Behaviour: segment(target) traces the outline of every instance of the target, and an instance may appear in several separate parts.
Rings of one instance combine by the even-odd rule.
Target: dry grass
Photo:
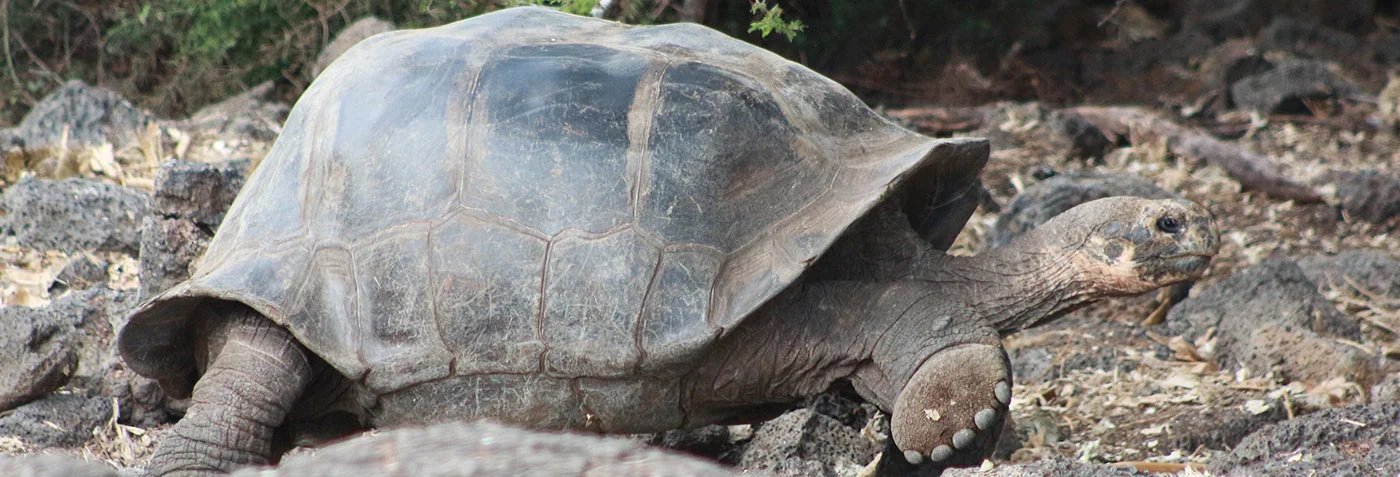
[[[113,406],[114,412],[105,425],[93,430],[93,437],[82,449],[82,455],[87,460],[100,460],[118,468],[144,466],[154,451],[155,442],[148,430],[120,424],[120,410],[114,398]]]

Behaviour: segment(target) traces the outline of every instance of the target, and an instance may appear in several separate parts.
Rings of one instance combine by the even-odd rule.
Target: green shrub
[[[285,100],[292,101],[307,85],[317,54],[335,33],[357,18],[374,15],[406,28],[434,26],[496,9],[528,3],[543,4],[580,14],[592,14],[601,4],[595,0],[0,0],[0,46],[4,46],[0,95],[4,108],[0,125],[14,122],[45,92],[68,79],[78,78],[114,89],[160,115],[179,118],[204,105],[269,80],[277,80]],[[976,39],[993,36],[991,20],[1024,0],[996,0],[989,2],[959,2],[952,0],[877,0],[856,2],[843,0],[712,0],[719,15],[706,22],[731,34],[804,60],[811,66],[838,72],[855,69],[849,58],[866,59],[893,51],[900,55],[939,47],[926,42],[953,27],[964,37]],[[615,0],[607,13],[609,17],[636,24],[663,23],[677,20],[680,0]],[[819,35],[802,35],[803,26],[823,32]],[[853,45],[867,45],[874,50],[853,49]]]
[[[925,74],[940,61],[955,56],[999,56],[1014,40],[1005,34],[1017,31],[1038,3],[1034,0],[992,0],[975,2],[950,0],[785,0],[783,14],[800,20],[808,31],[821,34],[800,35],[791,40],[749,37],[749,40],[789,57],[800,59],[809,66],[837,77],[869,76],[867,69],[873,66],[892,68],[905,73]],[[715,20],[717,27],[730,32],[742,31],[751,18],[747,6],[729,1]]]

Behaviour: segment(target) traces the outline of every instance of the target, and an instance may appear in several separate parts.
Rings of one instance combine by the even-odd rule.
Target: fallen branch
[[[1159,140],[1165,140],[1167,147],[1175,154],[1202,158],[1225,171],[1228,176],[1240,183],[1244,189],[1258,191],[1272,198],[1303,203],[1313,203],[1322,201],[1320,194],[1310,186],[1289,179],[1280,172],[1277,164],[1268,157],[1248,151],[1237,144],[1222,141],[1202,132],[1177,124],[1154,113],[1137,107],[1106,107],[1082,106],[1068,109],[1094,124],[1106,133],[1128,138],[1133,145],[1149,144]]]
[[[975,107],[919,107],[915,108],[897,109],[885,111],[886,115],[912,123],[921,132],[928,134],[949,134],[958,132],[974,130],[982,126],[986,112],[983,108]]]
[[[1132,468],[1142,472],[1159,473],[1173,473],[1173,474],[1190,470],[1194,472],[1203,472],[1207,469],[1204,465],[1197,463],[1182,463],[1160,462],[1138,461],[1128,461],[1108,464],[1110,467],[1123,468]]]

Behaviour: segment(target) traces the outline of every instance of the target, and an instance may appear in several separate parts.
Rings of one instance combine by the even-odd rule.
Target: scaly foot
[[[937,475],[945,467],[977,465],[993,450],[1001,431],[1004,418],[1009,409],[1012,381],[1009,359],[1001,347],[984,344],[966,344],[933,354],[919,369],[900,394],[892,411],[891,437],[877,470],[878,475]]]

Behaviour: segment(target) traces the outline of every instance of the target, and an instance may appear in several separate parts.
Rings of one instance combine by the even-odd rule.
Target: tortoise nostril
[[[1156,224],[1159,230],[1164,231],[1162,232],[1173,234],[1181,232],[1184,228],[1184,224],[1182,221],[1170,216],[1165,216],[1158,219]]]

